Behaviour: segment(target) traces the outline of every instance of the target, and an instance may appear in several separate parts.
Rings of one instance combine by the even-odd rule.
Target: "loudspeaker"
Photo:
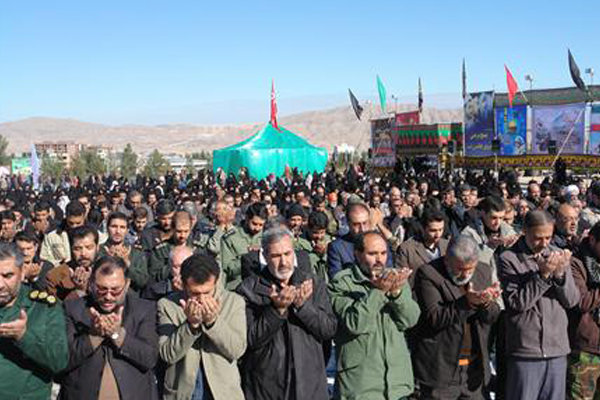
[[[551,155],[556,155],[557,153],[556,140],[549,140],[548,145],[548,153]]]
[[[492,152],[497,153],[500,151],[500,140],[498,139],[493,139],[492,142]]]

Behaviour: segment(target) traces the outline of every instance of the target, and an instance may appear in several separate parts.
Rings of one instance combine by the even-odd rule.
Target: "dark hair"
[[[16,221],[16,217],[14,212],[10,210],[7,210],[0,212],[0,221],[5,220],[12,220],[13,222]]]
[[[185,284],[190,277],[195,284],[202,284],[207,282],[211,276],[214,276],[217,280],[220,273],[220,269],[215,259],[209,255],[201,254],[194,254],[186,259],[182,264],[181,269],[181,274],[182,282]]]
[[[166,215],[175,212],[175,206],[173,202],[170,200],[164,199],[159,201],[157,205],[156,210],[157,215]]]
[[[107,227],[111,224],[112,220],[116,220],[115,219],[119,220],[123,220],[125,221],[127,225],[129,225],[129,221],[127,216],[124,213],[120,212],[116,211],[118,212],[111,212],[108,217],[107,222]]]
[[[487,214],[491,212],[498,212],[505,211],[505,205],[503,199],[497,196],[488,196],[481,201],[478,207],[483,213]]]
[[[446,218],[444,214],[441,210],[434,208],[425,208],[421,217],[420,222],[424,230],[431,222],[445,222]]]
[[[81,216],[85,215],[86,211],[86,210],[85,206],[78,201],[72,201],[67,205],[66,210],[66,215],[67,217],[72,216]]]
[[[148,210],[144,207],[139,207],[135,209],[133,213],[133,217],[134,219],[143,218],[147,218],[148,216]]]
[[[15,235],[14,242],[21,241],[30,243],[39,244],[39,240],[34,234],[24,231],[20,231]]]
[[[347,220],[350,221],[350,215],[357,209],[362,209],[368,213],[370,213],[370,211],[369,206],[362,202],[355,202],[357,203],[348,204],[347,210],[346,213]]]
[[[173,228],[175,227],[177,223],[185,222],[189,222],[190,227],[193,221],[191,214],[187,211],[177,211],[174,215],[172,219],[172,223],[171,224]]]
[[[50,204],[46,201],[42,201],[44,200],[37,202],[34,206],[34,212],[49,211],[50,211]]]
[[[385,242],[387,243],[387,242],[384,237],[380,232],[376,231],[372,230],[374,231],[368,231],[361,234],[357,237],[354,243],[354,247],[355,251],[360,252],[362,252],[361,253],[365,251],[365,245],[366,237],[368,236],[375,235],[379,237]]]
[[[554,220],[551,215],[547,212],[542,210],[535,210],[533,211],[529,211],[526,215],[524,219],[523,229],[525,230],[548,224],[553,224]]]
[[[326,201],[324,197],[324,196],[319,195],[315,195],[314,197],[313,195],[313,204],[316,205],[323,203]]]
[[[94,262],[91,273],[90,280],[91,284],[95,282],[97,273],[101,275],[108,275],[112,274],[116,270],[122,270],[126,279],[130,275],[128,274],[129,270],[124,260],[119,257],[109,256],[111,255],[107,255],[101,257]]]
[[[597,222],[590,230],[588,234],[588,236],[593,237],[596,241],[600,240],[600,222]]]
[[[326,214],[322,212],[316,211],[310,214],[308,218],[308,225],[309,229],[326,229],[328,225],[328,218]]]
[[[266,221],[268,218],[268,212],[267,208],[264,203],[253,203],[247,208],[246,213],[246,220],[248,221],[255,217],[258,217]]]
[[[85,238],[90,235],[94,236],[94,241],[97,246],[99,242],[99,237],[98,232],[95,228],[89,225],[83,225],[85,226],[78,227],[69,232],[69,239],[70,245],[72,248],[76,240]]]

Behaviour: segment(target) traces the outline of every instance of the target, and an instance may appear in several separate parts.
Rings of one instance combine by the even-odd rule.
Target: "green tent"
[[[265,127],[249,138],[231,146],[213,151],[213,168],[215,172],[221,167],[226,174],[233,173],[237,175],[241,167],[246,167],[251,177],[258,179],[262,179],[273,173],[277,176],[284,175],[285,167],[298,168],[298,171],[306,173],[323,172],[327,162],[327,152],[325,148],[313,146],[309,142],[279,125],[280,132],[269,123]]]

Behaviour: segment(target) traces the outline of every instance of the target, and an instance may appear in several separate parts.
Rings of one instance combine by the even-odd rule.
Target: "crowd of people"
[[[516,171],[442,173],[400,163],[395,171],[379,177],[366,173],[364,165],[305,175],[286,168],[285,176],[256,181],[243,172],[237,176],[203,171],[193,175],[169,174],[156,180],[141,176],[131,180],[113,175],[45,182],[38,191],[17,178],[2,181],[0,201],[0,399],[101,399],[269,400],[474,399],[600,399],[600,182],[550,175],[524,183]]]

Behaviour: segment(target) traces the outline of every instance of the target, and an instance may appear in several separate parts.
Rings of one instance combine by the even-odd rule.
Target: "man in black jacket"
[[[61,380],[60,399],[92,400],[117,398],[132,400],[154,400],[158,398],[153,371],[158,358],[158,337],[156,331],[156,311],[155,304],[128,294],[129,282],[126,264],[119,258],[107,256],[98,260],[94,265],[90,279],[90,295],[65,302],[65,308],[70,354],[69,364]]]
[[[478,264],[478,244],[468,236],[458,236],[450,242],[446,256],[438,258],[418,269],[414,288],[422,313],[415,335],[416,341],[413,351],[413,362],[415,370],[415,376],[420,385],[421,399],[482,399],[482,389],[489,380],[490,376],[487,346],[490,328],[499,316],[500,309],[495,299],[500,296],[499,284],[492,285],[491,269],[487,266]]]
[[[243,390],[247,400],[328,400],[325,368],[321,342],[331,339],[335,332],[337,323],[330,304],[323,281],[311,274],[308,269],[299,267],[293,246],[293,235],[286,227],[276,226],[263,233],[262,246],[264,257],[259,274],[250,276],[243,281],[236,291],[246,299],[247,309],[247,351],[242,361],[241,369]]]

